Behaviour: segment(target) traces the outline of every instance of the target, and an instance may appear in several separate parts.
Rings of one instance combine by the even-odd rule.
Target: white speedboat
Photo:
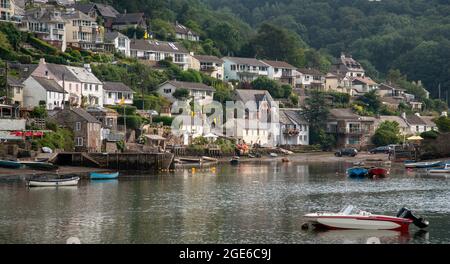
[[[314,227],[323,227],[327,229],[345,229],[368,230],[391,230],[407,232],[411,223],[415,224],[421,228],[424,228],[428,226],[428,222],[421,218],[419,219],[412,214],[411,211],[406,208],[402,208],[396,217],[384,215],[378,215],[363,211],[351,205],[344,207],[339,213],[325,212],[318,212],[305,215],[305,217]]]
[[[411,162],[405,163],[405,168],[416,168],[418,169],[438,167],[442,165],[442,162],[440,161],[436,161],[432,162]]]
[[[432,169],[427,170],[428,173],[439,174],[450,173],[450,163],[447,163],[443,166],[445,167]]]

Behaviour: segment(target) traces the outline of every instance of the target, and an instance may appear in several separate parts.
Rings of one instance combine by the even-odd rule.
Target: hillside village
[[[299,151],[350,147],[366,150],[378,145],[372,140],[378,129],[385,121],[396,122],[398,129],[398,143],[410,136],[439,130],[435,120],[440,117],[447,119],[447,107],[430,108],[424,104],[424,99],[430,99],[430,95],[420,82],[411,83],[419,92],[414,94],[399,85],[394,78],[378,82],[374,76],[369,76],[359,61],[343,51],[340,57],[336,58],[327,72],[312,68],[298,68],[285,61],[227,56],[221,57],[194,53],[182,43],[188,42],[197,43],[201,38],[195,31],[177,22],[173,24],[175,42],[156,40],[144,13],[120,13],[111,6],[103,4],[57,0],[53,1],[24,1],[2,0],[0,8],[0,24],[11,25],[18,31],[28,35],[15,54],[2,45],[0,50],[4,93],[0,100],[0,140],[3,147],[0,151],[1,156],[18,156],[47,147],[56,151],[101,152],[135,151],[148,152],[174,151],[178,148],[201,151],[219,149],[219,153],[233,155],[236,146],[246,145],[251,148],[281,148]],[[246,109],[241,116],[219,116],[212,119],[204,107],[216,100],[223,104],[229,100],[256,104],[257,109]],[[177,134],[171,132],[172,121],[180,114],[176,104],[178,100],[194,103],[201,106],[182,116],[184,121]],[[127,77],[133,70],[134,65],[147,74],[145,79]],[[111,79],[113,69],[121,69],[123,74]],[[152,91],[144,87],[144,81],[151,83]],[[324,138],[332,139],[330,145],[323,144]],[[313,115],[320,111],[325,119]],[[133,37],[127,36],[126,32],[135,32]],[[149,96],[153,100],[149,106]]]

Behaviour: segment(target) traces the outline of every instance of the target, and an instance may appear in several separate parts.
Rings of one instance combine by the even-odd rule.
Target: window
[[[125,38],[119,38],[118,41],[118,46],[122,48],[125,48],[126,46],[126,42]]]
[[[70,82],[69,86],[69,90],[71,93],[72,89],[72,84]]]
[[[83,146],[83,138],[81,137],[77,137],[75,141],[75,145],[78,146]]]
[[[112,93],[110,91],[108,94],[108,98],[112,98]]]
[[[166,94],[170,94],[171,93],[171,89],[164,89],[164,93]]]
[[[97,93],[99,89],[98,86],[99,85],[95,85],[95,90]]]
[[[81,129],[81,122],[76,122],[75,127],[75,131],[80,131]]]
[[[234,65],[231,65],[231,71],[236,71],[236,65],[232,64]]]

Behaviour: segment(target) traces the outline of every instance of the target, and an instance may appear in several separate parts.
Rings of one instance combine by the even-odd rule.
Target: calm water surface
[[[213,169],[182,170],[175,173],[124,178],[117,181],[92,182],[85,180],[77,187],[27,189],[23,181],[0,181],[0,243],[65,243],[66,239],[73,236],[77,237],[84,243],[365,243],[368,237],[377,236],[384,243],[450,243],[450,179],[416,177],[415,173],[405,173],[402,169],[394,170],[390,178],[385,180],[350,180],[343,174],[350,164],[338,163],[316,164],[285,164],[274,162],[262,164],[256,163],[237,166],[224,166]],[[431,225],[424,233],[411,225],[410,233],[405,235],[392,231],[303,231],[300,226],[305,222],[302,215],[322,209],[336,211],[348,204],[352,204],[370,212],[394,215],[404,205],[410,207],[414,212],[430,221]]]

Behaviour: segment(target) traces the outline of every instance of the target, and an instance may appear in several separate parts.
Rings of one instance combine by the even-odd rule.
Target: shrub
[[[425,139],[436,139],[438,137],[439,133],[435,131],[426,131],[428,132],[423,132],[420,136]]]
[[[37,49],[38,49],[45,53],[46,54],[54,55],[58,52],[57,48],[54,47],[44,41],[41,40],[37,38],[33,37],[30,36],[28,39],[28,43]]]
[[[153,117],[152,121],[154,122],[152,123],[160,123],[162,122],[164,126],[171,126],[174,119],[173,117],[163,116],[155,116],[157,117]]]
[[[187,89],[183,88],[177,88],[175,92],[173,93],[173,97],[179,100],[183,100],[188,98],[189,94],[189,91]]]
[[[125,116],[126,125],[127,129],[138,129],[140,128],[142,123],[142,119],[140,116],[134,115],[129,115]],[[118,124],[120,125],[124,125],[124,116],[119,116],[118,120]]]

